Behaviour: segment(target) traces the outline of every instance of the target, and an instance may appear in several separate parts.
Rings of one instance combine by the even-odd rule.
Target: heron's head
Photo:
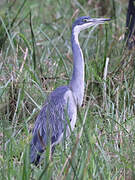
[[[74,22],[72,26],[72,30],[77,33],[78,33],[83,30],[93,26],[96,26],[100,24],[104,24],[106,21],[110,21],[110,19],[108,18],[92,18],[89,16],[84,16],[80,17]]]

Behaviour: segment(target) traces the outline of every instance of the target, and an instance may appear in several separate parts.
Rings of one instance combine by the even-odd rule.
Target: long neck
[[[73,71],[72,78],[69,84],[70,88],[71,88],[75,98],[77,104],[80,106],[82,105],[84,93],[84,62],[82,50],[81,51],[80,45],[78,39],[78,35],[79,33],[74,31],[74,28],[72,31],[71,41],[72,45],[73,59]]]

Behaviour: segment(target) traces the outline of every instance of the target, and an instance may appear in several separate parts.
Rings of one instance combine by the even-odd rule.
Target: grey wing
[[[31,162],[35,162],[39,160],[40,158],[40,154],[44,151],[45,147],[48,143],[49,142],[51,142],[51,144],[56,144],[59,142],[60,138],[63,133],[64,129],[67,128],[67,119],[68,117],[70,121],[75,120],[74,116],[76,116],[74,112],[73,101],[72,103],[73,99],[71,96],[72,95],[70,90],[65,87],[59,87],[61,88],[57,88],[49,97],[47,101],[41,110],[37,118],[33,131],[33,137],[31,143],[30,154]],[[73,111],[72,109],[73,107]]]

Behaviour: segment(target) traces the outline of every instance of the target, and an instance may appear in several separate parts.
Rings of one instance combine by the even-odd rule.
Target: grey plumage
[[[52,147],[53,148],[55,144],[57,144],[61,139],[61,137],[64,132],[64,130],[67,126],[67,121],[65,121],[66,114],[70,115],[69,116],[69,121],[73,120],[74,116],[76,116],[76,106],[74,102],[70,88],[67,86],[61,86],[63,87],[59,87],[54,91],[52,92],[46,101],[39,114],[36,120],[35,125],[33,131],[33,138],[31,142],[30,156],[31,162],[36,164],[39,162],[40,154],[44,152],[45,148],[45,147],[48,143],[48,141],[51,141]],[[68,109],[66,109],[66,104],[68,107]],[[69,133],[71,132],[67,132],[67,136]]]
[[[111,19],[106,19],[102,18],[94,19],[90,17],[88,17],[84,16],[79,18],[73,23],[72,28],[71,42],[72,46],[73,56],[73,72],[71,80],[69,84],[69,85],[56,88],[48,97],[37,118],[35,124],[33,131],[33,136],[30,145],[30,159],[31,163],[37,164],[39,163],[41,154],[45,151],[45,149],[49,142],[51,142],[52,153],[53,152],[55,145],[59,143],[62,140],[63,136],[64,130],[66,130],[66,137],[68,137],[73,130],[75,125],[77,113],[77,105],[81,106],[82,104],[84,93],[84,63],[83,54],[79,44],[78,37],[80,31],[95,25],[102,24],[106,21],[108,21]],[[69,125],[68,121],[69,123],[70,121],[70,127]]]

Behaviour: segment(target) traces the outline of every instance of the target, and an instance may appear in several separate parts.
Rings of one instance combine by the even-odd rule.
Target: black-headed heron
[[[36,120],[35,125],[33,131],[33,135],[32,140],[30,146],[30,159],[31,163],[37,164],[39,163],[41,154],[44,152],[49,142],[51,142],[51,151],[53,152],[55,145],[59,143],[62,140],[64,132],[65,128],[66,130],[66,137],[67,137],[72,133],[69,131],[73,131],[76,122],[77,116],[77,106],[81,106],[83,101],[84,91],[84,60],[82,51],[78,40],[78,36],[80,32],[81,31],[93,26],[96,26],[100,24],[104,24],[105,22],[110,20],[111,19],[103,18],[92,18],[88,16],[84,16],[79,18],[73,23],[72,27],[71,40],[73,56],[73,72],[72,77],[68,85],[66,86],[62,86],[57,88],[49,95]],[[70,126],[69,124],[68,122],[70,122]]]

